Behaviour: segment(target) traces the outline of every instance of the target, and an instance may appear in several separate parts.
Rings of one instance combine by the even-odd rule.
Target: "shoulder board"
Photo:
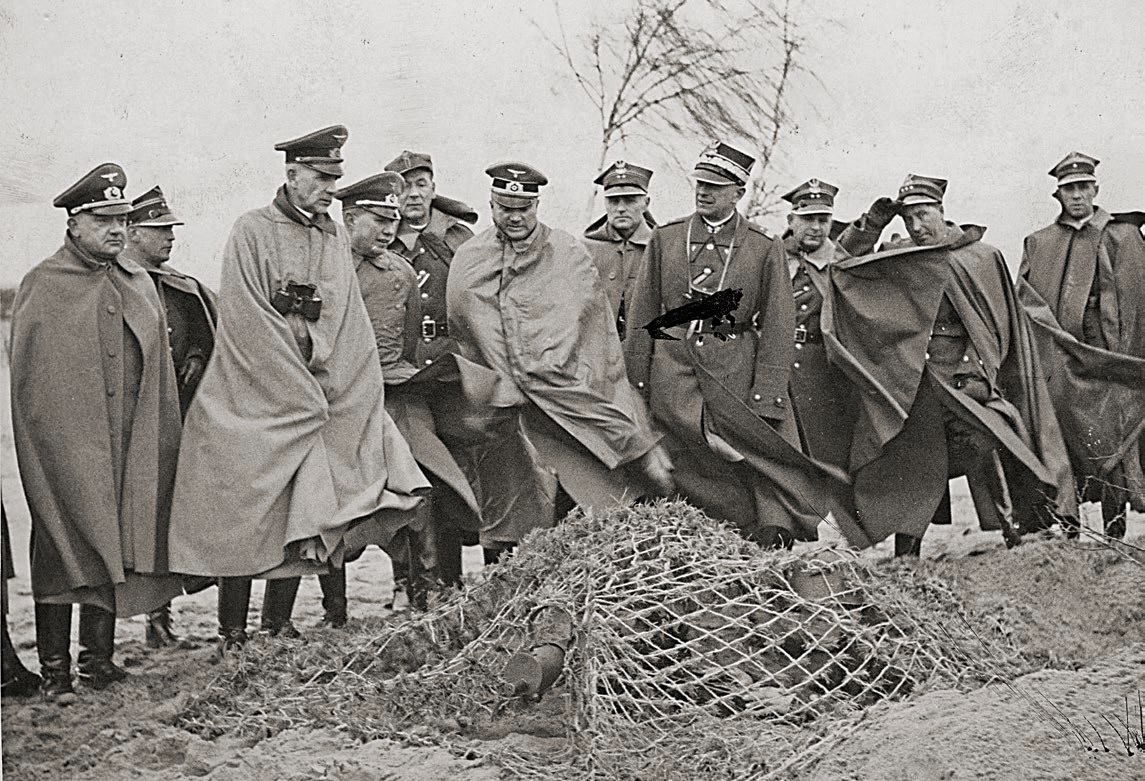
[[[748,230],[755,232],[761,236],[770,239],[774,242],[775,238],[772,234],[772,232],[750,220],[748,220]]]
[[[659,228],[666,228],[671,226],[683,224],[689,220],[692,215],[688,214],[668,221],[657,226]]]

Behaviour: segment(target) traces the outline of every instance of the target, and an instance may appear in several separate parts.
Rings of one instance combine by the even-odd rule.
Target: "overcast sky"
[[[237,215],[268,202],[283,176],[274,143],[335,122],[348,125],[347,182],[375,172],[405,147],[434,154],[439,192],[469,201],[487,222],[487,164],[509,158],[525,159],[549,174],[541,219],[579,233],[598,155],[598,130],[592,109],[533,24],[549,24],[551,3],[535,0],[397,3],[393,0],[194,1],[117,0],[58,3],[0,0],[0,284],[15,284],[25,271],[60,246],[65,216],[50,200],[83,173],[107,159],[124,164],[133,196],[159,183],[187,225],[179,230],[173,263],[213,285],[218,281],[221,248]],[[1102,159],[1100,203],[1113,210],[1145,209],[1144,3],[971,0],[953,2],[818,0],[794,5],[806,39],[801,63],[819,79],[802,78],[793,97],[794,131],[782,145],[775,181],[792,185],[813,176],[841,186],[837,217],[854,217],[878,194],[892,195],[907,172],[948,177],[947,215],[958,221],[987,224],[991,240],[1016,264],[1022,236],[1054,219],[1050,166],[1074,148]],[[663,220],[689,211],[688,171],[671,169],[656,150],[633,146],[617,155],[658,168],[653,183],[654,212]],[[574,37],[603,6],[565,1],[566,21]]]

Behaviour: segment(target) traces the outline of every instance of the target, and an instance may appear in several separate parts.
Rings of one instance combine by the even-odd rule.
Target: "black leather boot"
[[[921,549],[922,538],[902,533],[896,533],[894,543],[894,557],[903,557],[907,556],[920,557]]]
[[[343,627],[348,621],[346,586],[346,574],[344,568],[337,568],[328,573],[319,576],[319,582],[322,592],[322,604],[324,611],[323,623],[335,628]]]
[[[103,689],[128,677],[128,673],[113,662],[116,615],[93,605],[84,604],[80,608],[79,631],[80,651],[78,657],[78,680],[93,688]]]
[[[261,629],[273,636],[278,636],[288,639],[296,639],[302,635],[293,624],[291,618],[296,595],[300,582],[300,576],[290,578],[272,579],[267,581],[262,610]]]
[[[221,653],[233,648],[241,648],[247,640],[246,625],[251,589],[251,579],[244,577],[223,577],[218,579],[218,614],[220,645],[219,651]]]
[[[178,645],[180,639],[173,631],[171,627],[171,603],[167,603],[160,608],[148,614],[146,625],[146,645],[151,648],[158,648]]]
[[[71,604],[57,604],[35,603],[36,640],[42,680],[40,690],[44,699],[51,701],[64,694],[69,694],[73,692],[71,673],[70,643],[72,608]]]
[[[10,637],[5,616],[3,624],[2,643],[2,680],[0,680],[0,696],[26,697],[34,694],[40,689],[41,677],[26,669],[15,650]]]

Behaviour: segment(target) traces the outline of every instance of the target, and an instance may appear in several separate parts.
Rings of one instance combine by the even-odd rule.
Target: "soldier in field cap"
[[[929,523],[949,523],[948,478],[966,474],[982,529],[1001,529],[1008,545],[1018,544],[1021,533],[1035,526],[1039,517],[1077,515],[1063,441],[1032,344],[1028,318],[1019,306],[1002,253],[981,240],[986,229],[945,220],[946,179],[909,174],[900,187],[894,208],[905,224],[909,239],[893,242],[874,255],[837,264],[832,275],[834,319],[827,337],[832,360],[861,385],[859,424],[854,431],[850,462],[857,510],[873,542],[896,532],[896,554],[917,554]],[[879,236],[873,235],[857,250],[869,253]]]
[[[362,302],[346,230],[327,215],[342,168],[347,129],[339,124],[275,145],[286,156],[285,182],[269,205],[239,217],[224,250],[215,349],[186,417],[173,506],[170,550],[173,569],[186,574],[219,577],[219,626],[223,649],[244,643],[252,576],[268,579],[261,624],[268,633],[297,636],[290,619],[300,573],[325,573],[370,540],[372,530],[385,537],[389,529],[404,526],[428,485],[384,407],[383,379],[371,324]]]
[[[63,247],[24,276],[16,296],[12,328],[11,378],[13,427],[20,472],[32,516],[32,580],[43,694],[50,699],[72,691],[69,645],[72,603],[80,603],[78,678],[93,688],[103,688],[127,676],[113,661],[115,619],[155,610],[181,591],[179,579],[169,575],[167,545],[168,518],[179,440],[179,402],[161,301],[144,268],[122,255],[131,203],[125,196],[126,177],[121,167],[109,162],[90,172],[56,198],[53,205],[66,211],[67,229]]]
[[[1125,504],[1145,505],[1145,489],[1140,444],[1145,405],[1145,243],[1139,229],[1145,216],[1138,212],[1111,214],[1095,204],[1099,189],[1096,173],[1099,160],[1079,152],[1070,152],[1048,172],[1057,181],[1053,196],[1062,210],[1054,223],[1026,237],[1019,275],[1024,302],[1034,318],[1042,360],[1052,370],[1051,393],[1066,436],[1078,488],[1085,500],[1100,501],[1106,533],[1117,538],[1125,534]]]
[[[458,341],[462,355],[493,370],[498,376],[488,435],[495,442],[514,438],[521,429],[540,466],[555,476],[570,499],[561,503],[563,510],[572,504],[601,509],[645,495],[671,491],[670,466],[639,397],[626,380],[620,344],[605,290],[583,243],[569,234],[541,223],[537,215],[540,193],[548,179],[533,166],[516,161],[489,166],[493,226],[462,246],[455,257],[446,291],[451,333]],[[482,542],[490,550],[515,543],[534,526],[550,524],[546,518],[520,519],[487,518]],[[533,483],[523,478],[508,489],[520,493]]]
[[[603,187],[606,214],[595,221],[585,229],[584,239],[600,275],[616,317],[618,334],[622,340],[626,332],[625,303],[639,268],[643,253],[655,224],[648,211],[650,201],[648,190],[653,171],[621,160],[614,163],[594,180],[594,184]]]
[[[716,142],[702,151],[692,173],[695,184],[695,212],[654,229],[628,308],[629,333],[623,345],[630,379],[648,401],[655,420],[667,434],[665,441],[674,464],[679,493],[713,517],[732,523],[748,538],[767,546],[788,545],[796,538],[812,538],[825,513],[809,507],[799,496],[821,493],[805,484],[811,473],[784,465],[800,456],[799,439],[789,395],[795,325],[788,269],[783,245],[738,212],[755,161],[751,155],[725,142]],[[696,320],[680,325],[672,341],[654,339],[644,325],[667,312],[721,291],[741,292],[733,323]],[[750,420],[749,431],[714,431],[713,415]],[[752,439],[735,446],[726,437],[741,434]]]
[[[132,211],[127,214],[127,243],[122,254],[146,270],[155,285],[167,319],[167,333],[178,386],[181,413],[185,415],[213,348],[216,318],[216,302],[214,293],[195,279],[176,270],[168,263],[175,240],[175,227],[185,225],[172,211],[160,187],[157,186],[132,200]],[[179,639],[172,630],[170,603],[148,614],[145,639],[151,648],[177,644]],[[184,586],[190,591],[196,591],[213,584],[208,579],[189,580]]]
[[[434,164],[430,154],[405,150],[385,166],[385,170],[400,175],[405,183],[401,207],[402,217],[395,240],[389,248],[410,262],[417,278],[417,291],[420,307],[416,364],[425,366],[442,356],[456,352],[456,343],[448,332],[445,302],[445,291],[452,259],[458,248],[474,235],[468,226],[477,222],[477,213],[465,203],[437,194]],[[462,520],[447,518],[440,506],[435,513],[438,572],[445,582],[457,585],[461,583],[461,543],[477,544],[476,536],[461,528]],[[443,433],[457,457],[464,458],[459,438],[446,430],[452,409],[465,402],[452,395],[458,388],[440,387],[430,402]]]

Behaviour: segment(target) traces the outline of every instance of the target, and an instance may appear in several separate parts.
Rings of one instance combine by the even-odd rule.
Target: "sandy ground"
[[[1145,779],[1145,746],[1130,757],[1115,737],[1117,716],[1145,687],[1145,555],[1135,561],[1086,550],[1093,546],[1056,540],[1005,550],[999,533],[979,533],[964,482],[955,481],[954,526],[932,528],[924,542],[921,569],[956,583],[970,605],[1006,617],[1033,668],[1047,667],[1017,680],[971,692],[933,691],[908,702],[874,707],[854,731],[846,735],[811,775],[816,779]],[[175,624],[186,639],[183,649],[148,650],[140,618],[118,622],[118,661],[132,673],[131,680],[100,693],[77,687],[77,702],[65,708],[32,700],[3,702],[3,778],[8,779],[297,779],[471,781],[499,778],[498,769],[479,758],[480,752],[451,752],[424,736],[402,744],[381,739],[359,744],[336,731],[284,732],[263,741],[222,739],[207,742],[172,725],[181,708],[219,673],[215,653],[215,589],[175,601]],[[18,577],[10,582],[12,635],[27,665],[35,671],[33,611],[27,570],[28,515],[17,477],[6,392],[1,403],[3,496],[9,512]],[[350,568],[351,621],[349,633],[362,618],[385,618],[393,584],[389,564],[383,553],[372,549]],[[304,632],[323,632],[317,580],[304,579],[294,615]],[[1145,516],[1131,517],[1129,538],[1145,539]],[[466,549],[466,571],[480,570],[480,549]],[[256,583],[249,623],[256,627],[262,587]],[[495,739],[510,742],[537,738],[511,733]],[[885,545],[869,554],[876,558],[890,557]],[[0,387],[7,387],[7,366],[1,365]]]

